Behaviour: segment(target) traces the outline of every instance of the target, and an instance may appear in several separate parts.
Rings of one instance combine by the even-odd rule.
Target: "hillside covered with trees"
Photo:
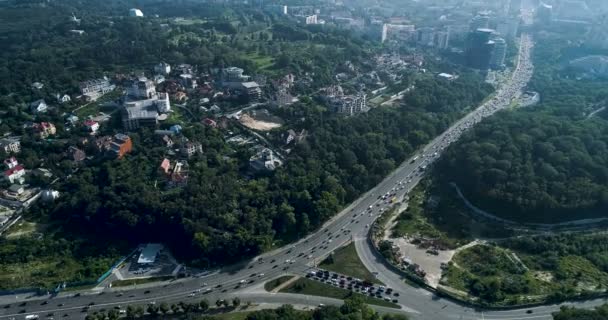
[[[605,216],[608,212],[608,122],[600,116],[588,117],[592,111],[602,106],[608,96],[605,81],[592,79],[577,79],[563,66],[568,59],[584,53],[583,49],[572,47],[552,38],[541,38],[535,49],[536,71],[530,87],[540,92],[542,99],[540,104],[531,108],[501,112],[477,125],[455,145],[449,148],[437,165],[441,183],[455,182],[472,203],[489,212],[506,218],[528,222],[556,222]]]

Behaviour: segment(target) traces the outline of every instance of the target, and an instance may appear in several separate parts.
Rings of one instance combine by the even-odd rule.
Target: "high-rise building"
[[[553,6],[541,1],[536,11],[536,18],[538,22],[543,23],[548,23],[552,21],[553,17]]]
[[[494,34],[494,30],[485,28],[481,28],[469,33],[467,41],[466,52],[466,61],[467,65],[475,69],[486,70],[490,68],[490,63],[494,49],[495,43],[491,41]]]
[[[471,31],[475,31],[479,29],[488,28],[489,24],[490,18],[488,14],[484,12],[477,14],[476,16],[472,18],[469,24],[469,30]]]
[[[444,50],[448,48],[449,47],[450,35],[450,29],[448,28],[444,31],[440,31],[435,34],[435,46],[440,49]]]
[[[427,46],[434,46],[435,33],[434,29],[429,27],[424,27],[426,28],[421,28],[417,30],[417,39],[416,39],[419,44]]]
[[[493,43],[493,49],[490,61],[490,68],[495,69],[500,69],[504,68],[505,58],[506,57],[507,45],[506,41],[502,38],[497,37],[489,41]]]

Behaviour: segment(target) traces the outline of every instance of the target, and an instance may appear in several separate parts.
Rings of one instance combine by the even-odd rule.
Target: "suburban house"
[[[85,119],[84,126],[85,128],[87,132],[88,132],[92,135],[95,135],[99,129],[100,126],[98,122],[90,119],[86,120]]]
[[[6,153],[19,153],[21,150],[20,142],[18,139],[12,138],[2,138],[4,139],[0,139],[0,150],[2,150]]]
[[[56,97],[58,101],[58,102],[62,103],[66,103],[71,102],[71,97],[69,95],[65,94],[63,95],[57,94]]]
[[[111,143],[110,147],[110,151],[116,158],[120,159],[126,154],[132,152],[132,143],[131,138],[127,135],[119,133],[115,135]]]
[[[202,148],[202,144],[197,142],[188,142],[190,141],[183,143],[180,149],[180,151],[183,155],[187,157],[191,157],[198,153],[202,154],[203,152]]]
[[[33,102],[29,105],[29,108],[32,113],[43,113],[47,111],[48,110],[48,106],[44,100],[42,99],[40,99]]]
[[[272,150],[267,148],[262,148],[258,153],[251,157],[249,162],[250,166],[253,170],[261,172],[266,171],[273,171],[277,168],[283,165],[283,162],[276,156]]]
[[[163,173],[168,175],[170,173],[170,169],[171,165],[169,160],[165,158],[161,163],[159,167],[160,169]]]
[[[42,139],[45,139],[52,135],[56,135],[56,128],[53,123],[45,122],[40,122],[42,123],[37,123],[33,125],[33,128],[36,135]]]
[[[44,86],[45,85],[40,82],[35,82],[33,83],[32,84],[32,88],[40,90],[41,89],[44,87]]]
[[[170,64],[164,62],[160,62],[160,63],[154,66],[154,71],[156,74],[165,75],[169,74],[171,72],[171,68]]]
[[[213,128],[217,128],[217,124],[215,120],[208,118],[206,118],[201,122],[205,125]]]
[[[11,157],[4,160],[4,164],[7,168],[8,169],[12,169],[19,165],[19,164],[16,158],[15,157]]]
[[[163,143],[167,148],[171,148],[174,144],[173,140],[167,135],[164,135],[162,138]]]
[[[25,170],[24,169],[21,165],[18,165],[14,167],[5,171],[4,174],[5,180],[6,178],[9,182],[9,183],[13,184],[17,183],[22,184],[24,183]]]

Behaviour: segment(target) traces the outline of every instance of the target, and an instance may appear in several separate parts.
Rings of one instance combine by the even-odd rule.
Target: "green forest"
[[[605,216],[608,211],[608,122],[600,116],[588,118],[588,114],[602,106],[608,96],[606,81],[587,79],[577,80],[564,65],[574,57],[586,54],[582,48],[568,47],[564,41],[541,37],[535,48],[534,57],[537,66],[530,87],[541,94],[542,100],[539,105],[525,109],[501,112],[477,125],[457,143],[449,148],[437,165],[440,183],[455,182],[471,202],[482,209],[505,218],[526,222],[557,222]]]

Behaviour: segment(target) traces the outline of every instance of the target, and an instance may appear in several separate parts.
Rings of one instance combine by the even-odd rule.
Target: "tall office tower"
[[[486,70],[490,68],[490,63],[494,49],[495,42],[491,41],[494,34],[494,30],[485,28],[480,28],[469,33],[467,41],[466,52],[466,61],[467,65],[475,69]]]

